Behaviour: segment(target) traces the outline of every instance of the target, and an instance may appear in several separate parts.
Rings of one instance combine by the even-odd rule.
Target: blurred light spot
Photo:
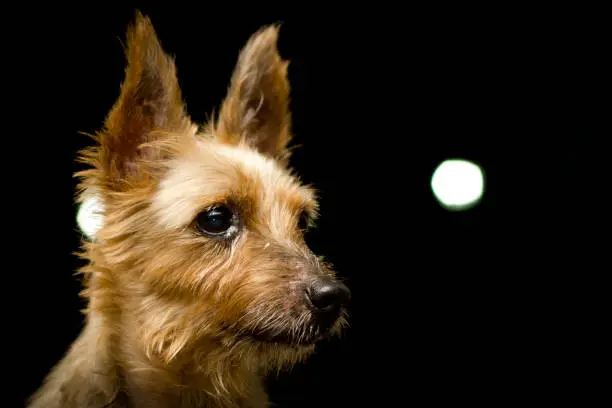
[[[89,238],[92,239],[100,228],[102,227],[103,221],[102,213],[103,207],[97,196],[93,195],[83,201],[79,208],[77,215],[77,223],[82,232]]]
[[[484,189],[484,180],[483,173],[479,166],[471,162],[464,160],[455,159],[442,162],[436,169],[433,174],[431,182],[431,187],[436,198],[443,207],[449,210],[456,211],[465,210],[472,207],[481,199]]]

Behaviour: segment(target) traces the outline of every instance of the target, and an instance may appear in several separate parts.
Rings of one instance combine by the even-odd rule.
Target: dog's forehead
[[[204,156],[211,150],[217,155],[227,160],[235,166],[241,167],[244,172],[254,178],[258,178],[261,182],[280,181],[290,184],[295,184],[293,178],[289,176],[272,160],[248,148],[242,147],[238,147],[222,144],[214,144],[210,145],[205,143],[199,143],[200,150],[204,152]]]
[[[177,159],[168,173],[161,182],[153,200],[152,206],[165,226],[180,228],[190,223],[197,214],[208,206],[227,199],[233,199],[238,194],[240,199],[255,201],[263,207],[271,208],[275,206],[291,211],[305,210],[315,213],[317,208],[315,193],[308,187],[302,186],[298,179],[293,176],[272,159],[268,158],[249,148],[226,145],[207,140],[197,141],[197,147],[184,157]]]

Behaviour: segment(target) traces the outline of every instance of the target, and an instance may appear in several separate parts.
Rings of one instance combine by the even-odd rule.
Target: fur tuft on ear
[[[97,167],[99,181],[116,187],[133,178],[142,177],[144,163],[157,161],[164,153],[149,144],[163,137],[169,138],[169,134],[182,135],[194,134],[197,130],[186,114],[176,74],[176,70],[173,59],[164,52],[149,18],[137,11],[135,23],[128,28],[126,49],[127,63],[124,83],[122,83],[120,96],[107,116],[104,129],[96,136],[99,145],[85,153],[86,161]]]
[[[237,64],[231,79],[229,90],[220,110],[218,122],[214,131],[219,141],[233,145],[244,144],[256,149],[263,154],[283,161],[288,155],[286,148],[291,138],[291,118],[289,108],[289,96],[290,88],[287,76],[288,62],[281,59],[277,47],[279,25],[263,27],[252,36],[240,53]]]

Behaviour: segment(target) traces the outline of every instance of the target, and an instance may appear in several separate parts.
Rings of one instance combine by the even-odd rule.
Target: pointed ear
[[[235,145],[246,144],[271,157],[283,160],[288,156],[286,148],[291,138],[290,130],[291,120],[289,109],[289,94],[290,88],[287,76],[288,62],[281,59],[277,47],[279,26],[269,26],[260,30],[251,37],[241,52],[231,80],[230,88],[221,108],[215,132],[217,139],[222,142]]]
[[[161,153],[151,146],[143,147],[142,145],[159,139],[170,133],[187,135],[195,132],[195,128],[191,123],[185,111],[173,61],[163,50],[149,19],[137,12],[135,24],[128,28],[126,49],[127,59],[127,69],[119,98],[111,110],[105,123],[105,129],[99,136],[99,144],[97,161],[99,169],[108,180],[125,180],[143,173],[143,163],[160,159]]]

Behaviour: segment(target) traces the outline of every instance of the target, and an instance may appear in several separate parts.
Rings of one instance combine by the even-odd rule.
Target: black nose
[[[341,306],[347,303],[350,298],[350,290],[342,283],[330,280],[316,280],[310,284],[306,291],[307,296],[316,312],[328,315],[337,315],[339,313]]]

